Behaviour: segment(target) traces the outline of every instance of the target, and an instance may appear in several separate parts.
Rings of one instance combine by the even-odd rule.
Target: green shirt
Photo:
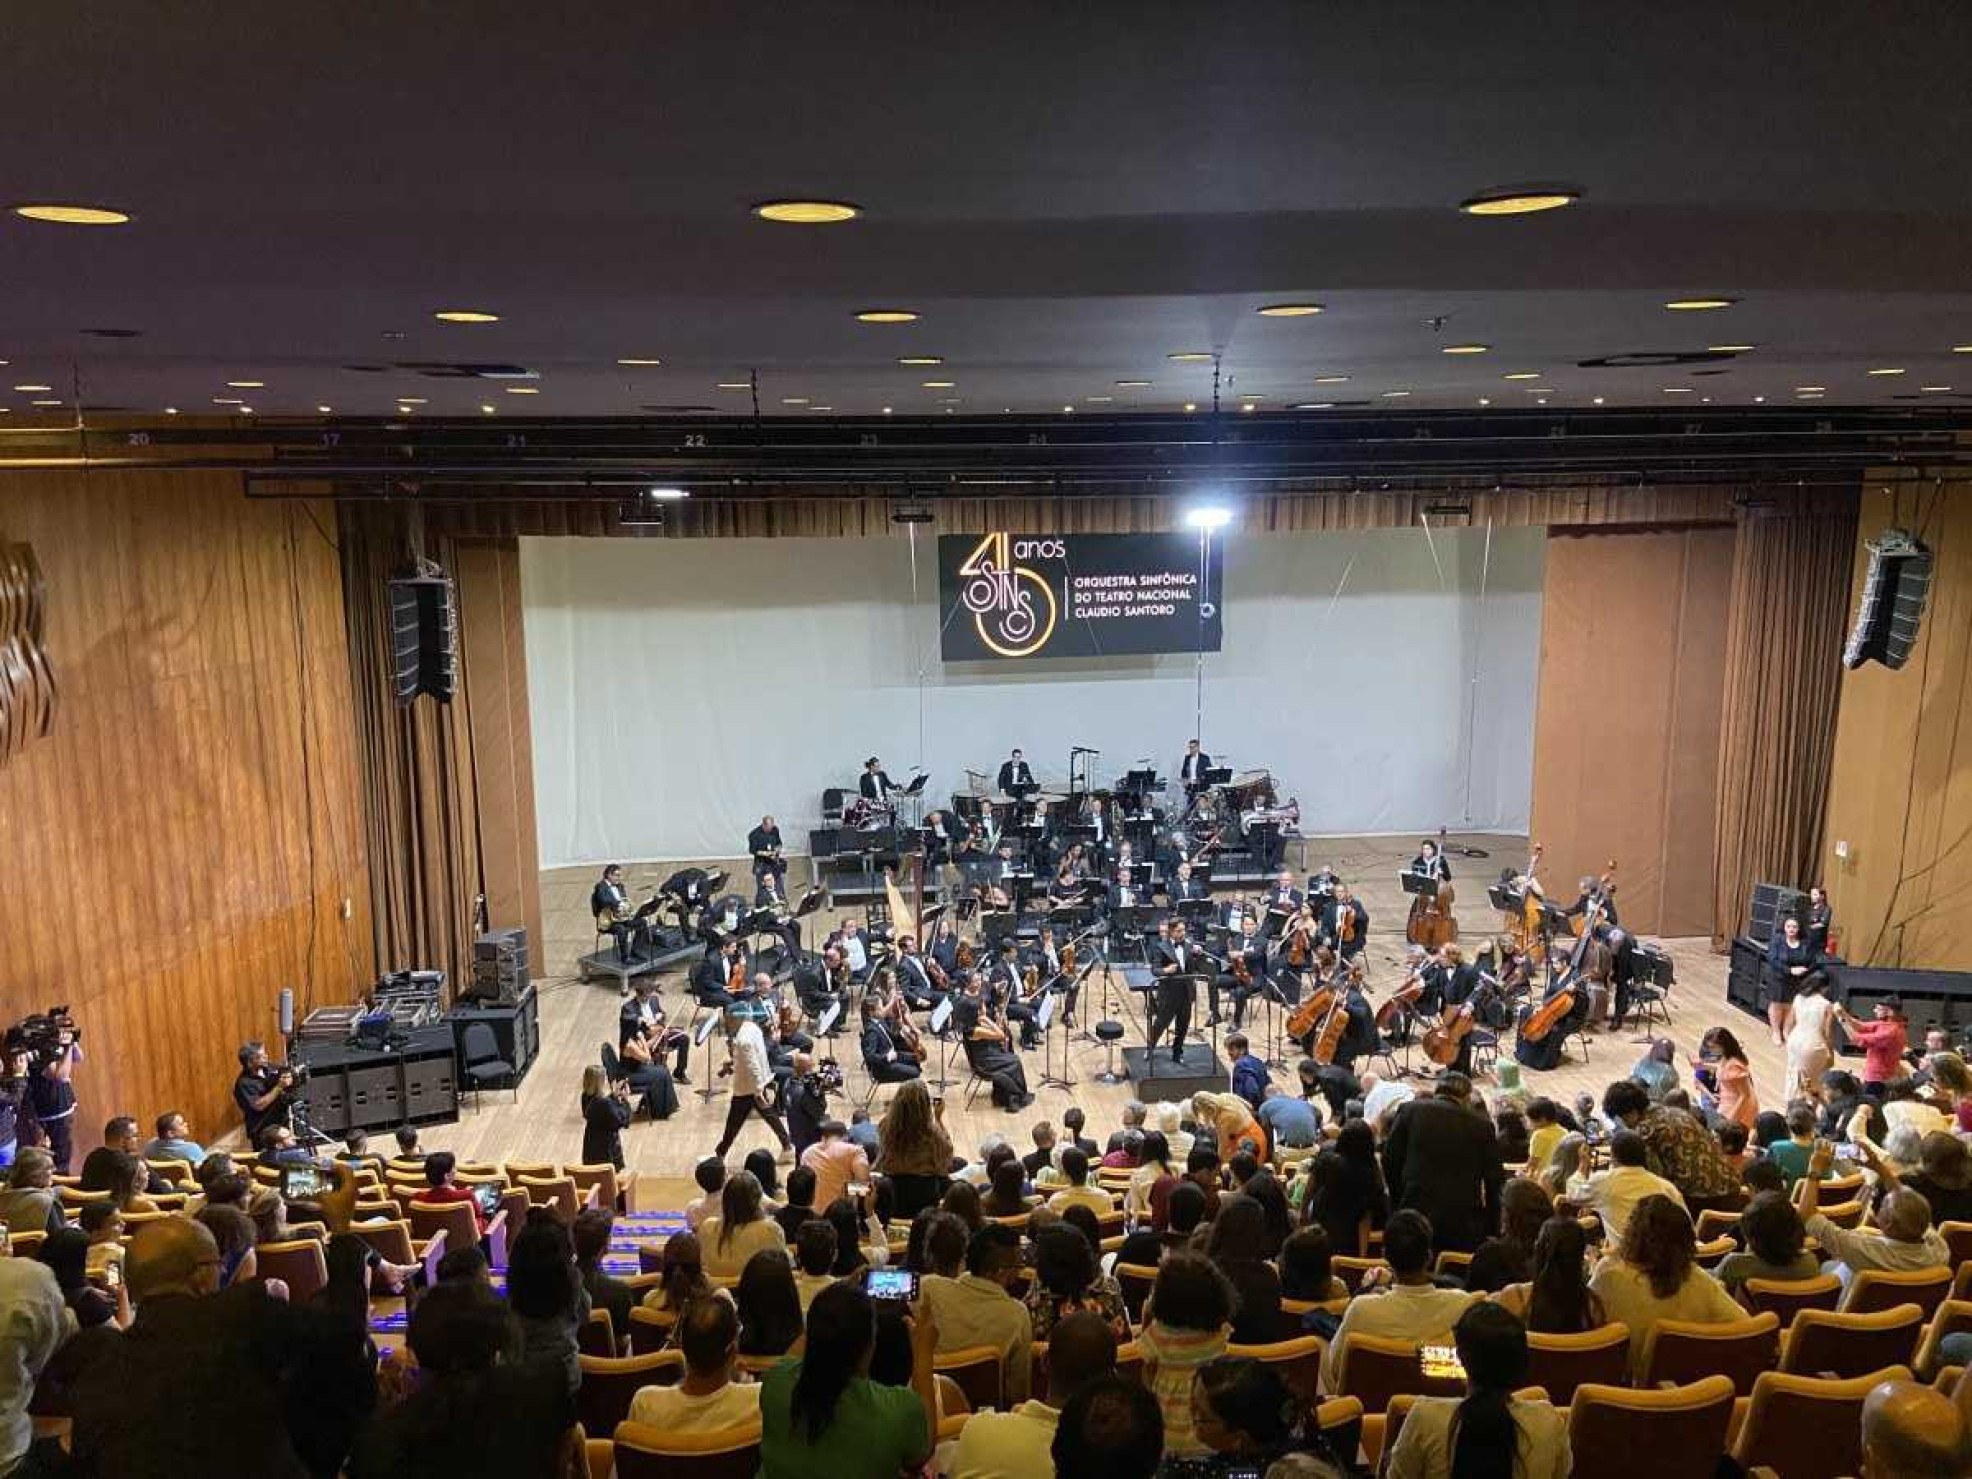
[[[763,1380],[760,1403],[762,1415],[761,1479],[894,1479],[906,1467],[925,1460],[932,1448],[921,1403],[913,1389],[882,1386],[864,1377],[853,1377],[839,1399],[832,1422],[819,1440],[811,1441],[804,1430],[797,1431],[792,1418],[792,1396],[803,1362],[790,1359],[773,1368]]]
[[[1776,1142],[1765,1150],[1765,1158],[1784,1175],[1787,1190],[1791,1193],[1796,1184],[1806,1174],[1809,1158],[1813,1149],[1812,1143],[1804,1144],[1790,1137]]]

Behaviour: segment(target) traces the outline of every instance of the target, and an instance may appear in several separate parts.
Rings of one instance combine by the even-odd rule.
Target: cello
[[[1570,1015],[1576,1006],[1584,959],[1595,938],[1595,930],[1606,904],[1615,866],[1613,858],[1600,881],[1599,895],[1588,907],[1581,918],[1581,929],[1565,969],[1541,1006],[1530,1011],[1520,1025],[1519,1036],[1524,1041],[1537,1044],[1543,1041],[1553,1029]]]

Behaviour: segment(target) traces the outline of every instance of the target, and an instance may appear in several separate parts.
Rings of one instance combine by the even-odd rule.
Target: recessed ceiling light
[[[1075,408],[1071,403],[1063,406],[1061,409],[1064,414],[1071,414],[1074,412]]]
[[[36,399],[31,404],[36,407],[45,408],[59,407],[64,403],[58,399]]]
[[[15,391],[23,393],[46,392],[52,389],[51,385],[41,384],[18,384],[13,387]]]
[[[1667,386],[1662,388],[1664,393],[1669,394],[1688,394],[1693,393],[1692,388],[1679,386]]]
[[[411,396],[401,396],[397,398],[400,404],[413,405],[421,405],[429,403],[427,398]]]
[[[1879,368],[1872,368],[1867,371],[1868,376],[1879,377],[1898,376],[1907,373],[1903,367],[1881,367]]]
[[[251,388],[264,388],[266,382],[259,380],[231,380],[225,383],[228,388],[242,389]]]
[[[1508,381],[1523,381],[1539,379],[1542,372],[1517,371],[1504,374],[1501,379]]]
[[[730,391],[744,391],[752,389],[752,382],[719,382],[715,388]]]
[[[536,395],[540,393],[538,387],[528,386],[503,386],[504,393],[512,395]]]
[[[179,414],[178,408],[171,406],[163,407],[163,414],[176,416],[175,415]]]
[[[812,405],[808,408],[813,412],[833,412],[833,405]]]
[[[1805,399],[1821,399],[1826,397],[1822,392],[1813,392],[1811,393],[1802,393],[1796,398]]]
[[[1821,385],[1799,385],[1794,388],[1797,394],[1818,393],[1825,391],[1826,387]]]
[[[488,415],[492,415],[496,414],[496,407],[492,404],[481,404],[479,408],[482,413]]]
[[[1196,402],[1185,402],[1182,409],[1187,413],[1192,413],[1196,411]]]
[[[1665,309],[1673,311],[1701,311],[1727,308],[1737,303],[1737,299],[1726,297],[1692,297],[1669,300],[1662,305]]]
[[[900,366],[915,367],[933,367],[941,365],[945,362],[941,356],[911,356],[901,357],[896,361]]]
[[[1091,403],[1109,403],[1113,402],[1114,397],[1107,395],[1089,395],[1084,397],[1085,401]]]
[[[1247,413],[1255,412],[1258,406],[1252,402],[1247,402],[1242,405],[1242,412]]]
[[[1350,379],[1348,375],[1333,374],[1314,376],[1313,383],[1322,385],[1346,383]]]
[[[1195,362],[1210,362],[1214,357],[1212,353],[1203,351],[1184,351],[1167,354],[1167,359],[1174,362],[1190,363]]]
[[[1954,388],[1949,385],[1921,385],[1919,388],[1921,393],[1942,393],[1949,392]]]
[[[1114,384],[1119,388],[1145,388],[1151,386],[1153,382],[1146,379],[1144,380],[1117,380]]]
[[[1412,392],[1404,388],[1396,390],[1389,390],[1382,393],[1382,398],[1399,398],[1408,397]]]
[[[1289,408],[1293,410],[1302,411],[1333,409],[1334,402],[1320,402],[1318,403],[1297,403]]]
[[[241,405],[239,414],[250,415],[254,414],[254,408],[249,405]]]
[[[213,397],[212,403],[218,405],[239,405],[243,404],[243,399],[236,397]]]
[[[1605,398],[1601,396],[1592,397],[1592,404],[1599,406],[1605,404]]]
[[[1310,302],[1270,304],[1259,308],[1255,311],[1262,316],[1289,318],[1316,315],[1325,311],[1324,305]]]
[[[434,311],[433,317],[439,321],[456,324],[488,324],[500,321],[498,315],[480,310],[458,309]]]
[[[856,312],[855,317],[858,321],[873,324],[899,324],[917,321],[920,315],[915,311],[900,309],[867,309]]]
[[[923,388],[934,389],[949,389],[955,387],[955,382],[948,380],[928,380],[921,383]]]
[[[24,204],[12,207],[14,214],[27,219],[48,223],[84,226],[108,226],[128,223],[131,218],[127,213],[110,208],[63,204]]]
[[[333,414],[333,406],[322,404],[317,406],[317,412],[321,414]]]
[[[1755,404],[1764,404],[1766,397],[1763,395],[1756,395],[1752,398]]]
[[[661,365],[661,359],[654,357],[621,357],[615,362],[621,367],[655,367]]]
[[[890,406],[885,406],[881,408],[883,414],[888,415],[893,414],[893,408]]]
[[[765,220],[790,224],[830,224],[843,222],[856,218],[860,213],[860,207],[847,202],[815,200],[779,200],[760,203],[752,207],[753,214]]]
[[[809,403],[809,397],[783,397],[780,402],[785,405],[801,406]]]
[[[1750,344],[1722,344],[1718,345],[1707,346],[1707,353],[1727,353],[1734,354],[1754,351],[1757,346]]]
[[[1537,213],[1565,207],[1578,201],[1582,192],[1573,188],[1556,186],[1552,187],[1516,187],[1487,190],[1474,195],[1460,202],[1458,209],[1467,214],[1481,216],[1502,216]]]
[[[1543,386],[1536,386],[1527,388],[1530,393],[1542,396],[1554,394],[1554,388]]]
[[[1482,407],[1490,406],[1491,402],[1489,398],[1483,397],[1479,397],[1478,404]]]
[[[1490,346],[1484,344],[1468,343],[1443,346],[1440,352],[1447,355],[1475,355],[1490,352]]]

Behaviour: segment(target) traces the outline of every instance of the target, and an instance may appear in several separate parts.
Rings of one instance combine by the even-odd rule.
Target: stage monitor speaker
[[[1933,553],[1905,530],[1890,529],[1868,544],[1871,559],[1855,622],[1844,651],[1844,665],[1852,670],[1873,659],[1894,670],[1902,668],[1917,640],[1933,568]]]
[[[1745,934],[1764,947],[1785,919],[1791,916],[1801,919],[1805,925],[1809,901],[1805,892],[1788,886],[1764,882],[1754,884],[1749,907],[1749,917]]]
[[[457,662],[456,602],[453,582],[428,563],[418,575],[392,578],[388,583],[391,612],[391,633],[395,702],[406,707],[420,694],[428,694],[441,702],[451,702],[456,686]]]
[[[1746,936],[1739,936],[1732,941],[1726,988],[1727,1002],[1756,1018],[1765,1018],[1765,997],[1762,978],[1765,956],[1764,948]]]

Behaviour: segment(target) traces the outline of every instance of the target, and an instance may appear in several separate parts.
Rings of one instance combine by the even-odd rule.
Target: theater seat
[[[588,1432],[612,1432],[626,1419],[635,1392],[645,1386],[678,1384],[684,1373],[684,1358],[680,1352],[667,1351],[648,1355],[617,1358],[579,1355],[581,1381],[576,1395],[578,1420]]]
[[[304,1304],[326,1285],[327,1275],[323,1245],[314,1238],[261,1242],[255,1250],[257,1275],[262,1281],[278,1279],[287,1284],[291,1305],[298,1307]]]
[[[1779,1348],[1779,1318],[1770,1311],[1733,1322],[1659,1321],[1646,1333],[1642,1355],[1643,1386],[1682,1385],[1716,1374],[1730,1377],[1739,1394],[1750,1394],[1757,1376],[1774,1368]]]
[[[1575,1392],[1569,1411],[1569,1433],[1574,1479],[1713,1479],[1733,1412],[1735,1392],[1732,1380],[1719,1374],[1682,1387],[1642,1390],[1586,1383]]]
[[[1628,1381],[1629,1328],[1623,1322],[1612,1322],[1590,1331],[1572,1334],[1529,1333],[1529,1382],[1545,1389],[1556,1406],[1568,1407],[1577,1388],[1585,1384],[1623,1385]]]
[[[682,1433],[625,1421],[614,1429],[615,1479],[754,1479],[760,1468],[761,1425],[757,1422],[725,1429],[694,1433]]]
[[[1879,1313],[1853,1314],[1806,1310],[1795,1316],[1782,1339],[1779,1369],[1793,1374],[1820,1377],[1854,1378],[1889,1365],[1911,1365],[1925,1319],[1921,1307],[1910,1303]]]
[[[1758,1377],[1730,1453],[1744,1471],[1761,1465],[1788,1479],[1836,1479],[1861,1472],[1860,1429],[1862,1404],[1870,1391],[1882,1381],[1910,1379],[1909,1368],[1893,1366],[1852,1378],[1828,1380],[1772,1371]]]
[[[1831,1273],[1806,1279],[1792,1280],[1749,1279],[1742,1285],[1740,1299],[1753,1313],[1772,1312],[1778,1316],[1784,1329],[1801,1310],[1814,1309],[1832,1312],[1836,1309],[1843,1292],[1840,1280]]]
[[[1928,1319],[1944,1302],[1952,1289],[1953,1273],[1950,1268],[1940,1267],[1935,1269],[1904,1271],[1860,1270],[1853,1275],[1846,1295],[1838,1307],[1844,1313],[1874,1313],[1906,1303],[1918,1304]]]

